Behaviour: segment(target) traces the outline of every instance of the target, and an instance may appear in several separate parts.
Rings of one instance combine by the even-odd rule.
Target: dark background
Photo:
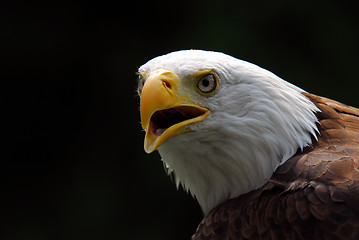
[[[335,99],[359,107],[358,88],[358,10],[348,1],[294,1],[275,2],[271,1],[181,1],[160,2],[116,1],[91,3],[84,1],[73,3],[58,1],[0,3],[0,67],[2,118],[2,152],[0,178],[0,239],[189,239],[202,217],[199,207],[189,194],[177,190],[170,178],[165,174],[159,155],[155,153],[148,155],[143,151],[143,133],[139,125],[138,98],[135,91],[137,78],[135,74],[137,68],[153,57],[177,50],[190,48],[220,51],[257,64],[310,92]]]

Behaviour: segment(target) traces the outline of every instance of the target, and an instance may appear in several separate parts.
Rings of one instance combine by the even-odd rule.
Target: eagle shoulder
[[[277,169],[269,181],[259,189],[230,200],[214,208],[201,222],[192,238],[193,240],[226,239],[359,239],[359,109],[322,97],[307,93],[302,93],[307,97],[322,111],[317,113],[319,134],[314,144],[298,152],[284,164]]]

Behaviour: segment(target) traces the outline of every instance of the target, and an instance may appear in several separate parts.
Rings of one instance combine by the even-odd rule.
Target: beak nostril
[[[169,81],[164,80],[162,81],[164,86],[169,89],[171,89],[171,85]]]

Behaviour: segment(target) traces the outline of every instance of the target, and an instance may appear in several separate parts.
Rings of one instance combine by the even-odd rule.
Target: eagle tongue
[[[165,130],[174,125],[181,122],[191,118],[195,117],[200,113],[196,112],[193,112],[191,108],[179,107],[173,107],[175,108],[171,108],[163,110],[157,111],[152,117],[153,128],[153,133],[158,136],[162,135]]]
[[[161,117],[161,124],[163,126],[158,126],[158,127],[155,131],[156,135],[160,136],[166,129],[175,124],[183,120],[184,116],[182,113],[182,112],[177,111],[177,109],[172,108],[170,109],[169,109],[162,111],[159,112],[159,116]]]
[[[166,129],[167,128],[160,128],[156,129],[156,135],[160,136]]]

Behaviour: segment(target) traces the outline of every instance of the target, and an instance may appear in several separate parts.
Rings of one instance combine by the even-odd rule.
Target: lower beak
[[[209,115],[210,111],[207,109],[194,104],[185,97],[178,96],[179,82],[177,75],[165,69],[158,69],[157,71],[151,72],[144,85],[141,95],[141,118],[142,126],[146,133],[144,144],[145,152],[150,153],[157,149],[163,143],[174,136],[184,132],[190,131],[188,125],[194,123],[202,121]]]

